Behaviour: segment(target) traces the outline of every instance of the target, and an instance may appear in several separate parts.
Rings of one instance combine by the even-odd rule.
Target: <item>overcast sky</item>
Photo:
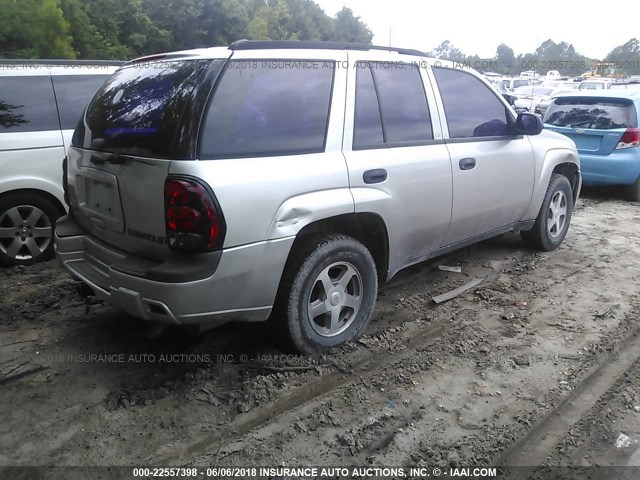
[[[532,52],[544,41],[550,37],[556,43],[563,41],[573,44],[577,51],[591,58],[602,59],[615,47],[639,35],[638,23],[629,16],[634,9],[628,10],[632,3],[597,3],[555,0],[539,0],[524,2],[497,0],[487,2],[466,0],[433,1],[423,0],[315,0],[331,17],[344,6],[348,7],[370,27],[374,34],[373,44],[389,45],[389,31],[391,27],[391,46],[413,48],[421,50],[432,50],[445,40],[449,40],[466,55],[478,55],[485,58],[494,56],[498,45],[503,42],[514,49],[516,55]]]

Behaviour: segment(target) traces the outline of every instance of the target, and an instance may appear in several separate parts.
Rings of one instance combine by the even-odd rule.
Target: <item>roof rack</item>
[[[94,65],[117,66],[123,65],[125,61],[109,60],[83,60],[61,59],[4,59],[0,58],[0,63],[5,64],[30,65],[64,66],[65,65]]]
[[[232,50],[252,50],[275,49],[317,49],[340,50],[376,50],[396,52],[401,54],[426,57],[425,53],[418,50],[390,47],[379,46],[364,44],[344,42],[324,41],[298,41],[294,40],[288,41],[255,41],[243,39],[232,43],[229,48]]]

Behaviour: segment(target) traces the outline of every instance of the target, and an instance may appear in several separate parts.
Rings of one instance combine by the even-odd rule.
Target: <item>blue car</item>
[[[568,93],[556,98],[546,111],[544,118],[544,128],[563,134],[572,139],[577,147],[581,162],[583,185],[624,185],[629,200],[640,201],[640,131],[639,127],[640,99],[640,91],[620,90],[602,90],[598,91]]]

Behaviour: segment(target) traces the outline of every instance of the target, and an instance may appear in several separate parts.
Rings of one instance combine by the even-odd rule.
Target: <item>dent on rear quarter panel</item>
[[[268,240],[297,235],[300,230],[310,223],[327,218],[354,212],[354,204],[352,195],[348,187],[328,190],[313,192],[289,198],[281,205],[276,214],[267,235]]]

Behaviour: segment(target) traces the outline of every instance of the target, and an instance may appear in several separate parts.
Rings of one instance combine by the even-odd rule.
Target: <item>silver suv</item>
[[[362,335],[373,313],[378,285],[410,265],[508,231],[520,230],[527,245],[546,251],[558,248],[566,235],[581,184],[578,154],[571,140],[543,129],[538,115],[514,113],[506,101],[474,71],[426,58],[416,51],[333,43],[240,41],[233,45],[147,57],[130,62],[114,74],[95,95],[75,133],[66,168],[70,214],[59,221],[56,230],[57,255],[64,267],[93,290],[100,299],[143,319],[176,324],[221,324],[231,320],[276,322],[297,350],[312,353],[334,347]]]

